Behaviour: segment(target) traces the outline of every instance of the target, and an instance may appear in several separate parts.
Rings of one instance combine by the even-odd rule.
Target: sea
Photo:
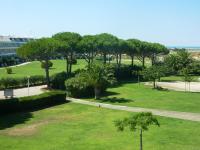
[[[183,48],[189,51],[198,52],[200,52],[200,46],[167,46],[167,48],[172,49],[178,48],[179,49]]]

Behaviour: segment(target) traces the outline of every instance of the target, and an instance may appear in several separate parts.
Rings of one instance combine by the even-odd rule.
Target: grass
[[[124,132],[118,132],[114,126],[113,121],[119,119],[129,116],[132,113],[126,112],[106,109],[71,103],[58,106],[34,112],[21,113],[4,116],[1,116],[0,125],[0,149],[5,150],[56,150],[60,150],[64,149],[73,150],[125,150],[139,149],[139,132],[132,133],[127,130]],[[170,150],[174,149],[187,150],[199,150],[200,144],[200,124],[196,122],[187,121],[157,117],[162,127],[151,127],[149,131],[144,133],[144,149],[149,150]]]
[[[17,78],[30,76],[37,75],[45,75],[45,73],[44,69],[41,68],[41,63],[38,61],[34,61],[29,64],[23,66],[13,67],[12,66],[13,73],[11,74],[7,74],[5,68],[0,68],[0,78],[4,78],[9,77]],[[50,75],[61,72],[66,70],[66,61],[64,60],[52,60],[53,64],[53,66],[50,70]],[[72,69],[75,70],[83,68],[87,65],[86,61],[83,59],[79,59],[77,64],[75,66],[74,64]],[[125,64],[130,65],[131,63],[130,59],[122,59],[122,63]],[[138,65],[141,65],[141,62],[139,60],[135,60],[134,63]],[[147,58],[146,63],[149,64],[149,60]],[[114,63],[116,63],[116,61],[111,61]]]
[[[162,76],[161,81],[168,82],[180,81],[184,81],[184,78],[181,76],[169,76],[167,77],[163,77]],[[200,76],[192,76],[192,82],[196,82],[200,81],[200,79],[199,81]]]
[[[116,87],[112,88],[109,88],[107,93],[100,99],[102,100],[97,100],[97,101],[114,104],[121,105],[140,107],[149,108],[161,109],[178,111],[191,112],[195,112],[199,113],[200,111],[200,93],[193,93],[172,91],[162,90],[155,90],[148,86],[143,85],[145,84],[141,84],[130,82],[125,82],[120,85]]]
[[[29,64],[23,66],[13,67],[12,66],[13,72],[12,74],[7,74],[5,70],[5,68],[1,68],[0,71],[0,78],[10,77],[17,78],[30,76],[37,75],[45,75],[45,73],[44,69],[41,68],[41,63],[38,61],[34,61]],[[66,70],[66,64],[65,60],[52,60],[53,64],[53,66],[50,70],[50,75],[61,72]],[[73,65],[73,70],[79,69],[83,68],[86,64],[87,63],[83,60],[78,60],[77,64],[75,65]]]

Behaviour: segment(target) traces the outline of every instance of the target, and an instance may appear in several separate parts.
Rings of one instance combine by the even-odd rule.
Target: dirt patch
[[[38,133],[39,129],[43,126],[51,123],[57,123],[61,122],[66,121],[76,120],[77,118],[76,116],[72,116],[64,115],[65,116],[54,117],[43,120],[36,123],[30,124],[31,125],[26,125],[22,127],[16,127],[8,129],[5,130],[0,133],[2,133],[6,135],[13,136],[31,136],[37,133]]]
[[[41,122],[30,125],[28,125],[24,127],[18,128],[9,129],[6,133],[8,134],[6,135],[13,136],[29,136],[34,134],[38,131],[39,127],[43,126],[44,125],[50,123],[47,121],[43,121],[45,122]]]

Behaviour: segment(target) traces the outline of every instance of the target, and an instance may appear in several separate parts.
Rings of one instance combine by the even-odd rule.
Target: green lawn
[[[19,113],[11,115],[1,116],[0,123],[0,149],[3,150],[72,150],[126,150],[139,149],[139,133],[137,132],[133,134],[126,130],[125,132],[117,132],[113,124],[114,120],[129,116],[131,113],[127,112],[112,110],[70,103],[30,113]],[[157,117],[162,127],[151,127],[149,131],[144,133],[144,150],[199,150],[200,144],[200,123],[166,118]]]
[[[171,82],[176,81],[184,81],[184,78],[181,76],[169,76],[167,77],[163,77],[162,76],[161,81]],[[200,76],[193,76],[192,79],[193,82],[200,81],[200,79],[199,81]]]
[[[162,109],[179,111],[192,112],[200,112],[200,93],[189,93],[173,91],[163,91],[155,90],[150,87],[143,84],[138,85],[137,83],[130,82],[124,83],[123,83],[117,87],[113,88],[109,88],[107,94],[99,100],[96,101],[120,105],[132,106],[150,108]]]
[[[22,77],[24,77],[36,75],[45,75],[44,69],[41,68],[41,63],[37,61],[35,61],[23,66],[13,67],[13,74],[8,74],[5,72],[5,68],[1,68],[0,71],[0,78],[11,77],[17,78]],[[52,70],[51,68],[50,71],[50,75],[61,72],[66,70],[66,64],[65,60],[52,60],[53,64]],[[78,63],[75,65],[73,65],[73,70],[79,69],[83,68],[86,64],[86,61],[82,60],[78,60]]]

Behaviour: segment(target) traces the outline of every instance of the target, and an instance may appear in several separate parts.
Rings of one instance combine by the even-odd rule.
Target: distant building
[[[4,36],[0,36],[0,56],[3,56],[16,55],[16,50],[17,48],[31,40],[34,40],[31,38],[24,38],[18,37]]]

